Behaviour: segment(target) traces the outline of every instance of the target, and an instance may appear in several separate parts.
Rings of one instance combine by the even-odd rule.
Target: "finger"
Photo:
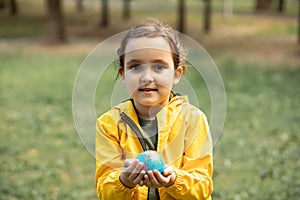
[[[125,159],[124,167],[123,171],[127,173],[133,173],[131,172],[135,169],[136,165],[140,162],[137,160],[131,160],[130,162],[128,158],[126,161]]]
[[[149,178],[147,174],[145,174],[144,177],[143,181],[146,186],[149,187],[150,187],[150,182]]]
[[[158,182],[162,185],[163,185],[163,186],[168,184],[171,178],[171,175],[165,176],[161,174],[157,171],[154,171],[154,174]]]
[[[132,173],[132,171],[133,171],[135,167],[135,162],[137,161],[132,161],[130,165],[123,169],[122,176],[124,178],[131,182],[132,182],[132,179],[129,179],[133,177],[130,177]]]
[[[127,167],[131,165],[135,160],[136,159],[126,159],[124,162],[124,167]]]
[[[146,172],[145,172],[143,169],[135,179],[133,182],[136,184],[139,184],[140,186],[144,185],[144,176]]]
[[[159,172],[155,170],[154,173],[155,176],[157,181],[161,184],[163,185],[167,182],[168,182],[170,178],[169,179],[170,174],[169,176],[165,176],[163,175]]]
[[[146,171],[142,170],[133,181],[135,184],[139,184],[143,179],[145,174],[145,172]]]
[[[144,167],[144,164],[140,162],[138,162],[135,166],[133,170],[132,170],[130,175],[129,178],[130,180],[135,181],[133,180],[138,179],[141,171]],[[143,176],[140,176],[140,180],[142,177]],[[138,183],[137,181],[136,184]]]
[[[148,174],[149,179],[151,183],[150,184],[154,187],[160,187],[161,186],[159,182],[156,178],[153,171],[149,171]]]
[[[143,178],[139,183],[139,186],[144,186],[145,184],[145,182]]]
[[[145,173],[144,180],[144,182],[145,186],[149,187],[153,187],[153,185],[151,181],[149,176],[149,172],[148,171],[146,175]]]
[[[173,168],[172,167],[168,165],[167,168],[166,166],[163,172],[163,175],[166,176],[170,175],[171,173],[172,175]]]

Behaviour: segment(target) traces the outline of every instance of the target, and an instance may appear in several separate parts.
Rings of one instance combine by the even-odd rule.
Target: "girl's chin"
[[[165,101],[161,102],[163,101],[144,101],[134,100],[136,106],[145,107],[159,107],[163,106],[167,104],[167,100],[165,103]]]

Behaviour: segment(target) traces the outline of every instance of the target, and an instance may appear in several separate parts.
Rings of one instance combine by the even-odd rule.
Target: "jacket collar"
[[[172,124],[172,120],[168,119],[170,115],[177,116],[179,112],[180,112],[183,105],[183,104],[188,103],[188,99],[187,96],[178,96],[172,95],[168,104],[160,110],[157,114],[158,124],[161,128],[167,121],[170,126]],[[133,100],[128,100],[116,106],[115,107],[116,112],[117,111],[119,116],[123,111],[126,115],[128,115],[137,125],[138,123],[138,118],[134,105]]]

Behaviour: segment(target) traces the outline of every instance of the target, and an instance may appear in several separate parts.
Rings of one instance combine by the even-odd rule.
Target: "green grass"
[[[1,163],[0,168],[1,174],[0,188],[1,199],[92,199],[95,195],[93,184],[94,160],[87,152],[82,145],[74,127],[72,116],[71,102],[73,82],[78,68],[83,57],[81,56],[62,56],[56,53],[41,53],[31,54],[27,52],[9,53],[1,50],[1,71],[0,76],[1,84],[0,103],[1,119],[0,128],[1,132],[0,141],[0,149]]]
[[[221,136],[214,150],[214,199],[226,200],[251,199],[297,199],[299,195],[300,179],[299,147],[300,73],[298,54],[299,50],[295,40],[296,26],[290,20],[286,22],[278,18],[242,16],[224,20],[219,13],[214,16],[214,29],[210,35],[199,34],[199,19],[200,13],[196,13],[197,6],[201,7],[200,2],[194,0],[189,5],[192,13],[189,17],[189,32],[204,45],[220,69],[227,92],[227,109],[225,125]],[[93,43],[98,43],[101,32],[108,36],[121,30],[113,26],[104,30],[97,30],[97,19],[89,20],[94,17],[98,14],[85,12],[77,16],[72,8],[68,8],[67,20],[70,39],[70,44],[58,47],[45,45],[43,39],[45,32],[43,18],[38,19],[34,16],[41,16],[43,9],[39,7],[36,14],[23,10],[20,17],[10,18],[4,13],[0,13],[0,173],[0,199],[96,199],[94,184],[95,160],[84,148],[76,131],[72,114],[72,90],[77,71]],[[112,66],[100,81],[96,93],[96,111],[98,115],[110,106],[108,84],[113,84],[117,71]],[[198,97],[200,106],[209,116],[210,108],[209,95],[202,80],[192,76],[192,69],[185,74],[193,85],[197,86],[198,91],[204,98]],[[173,23],[175,15],[158,10],[155,14],[150,12],[145,15],[162,17]],[[76,32],[87,21],[87,30],[95,31],[90,35],[98,36],[89,38],[88,32],[83,39],[81,30]],[[144,18],[143,13],[136,11],[132,20],[128,21],[128,25]],[[246,12],[250,3],[242,4],[241,0],[236,9]],[[115,24],[123,23],[119,14],[113,17]],[[146,6],[140,2],[133,2],[135,6]],[[222,8],[220,2],[214,1],[218,5],[217,10]],[[238,28],[231,31],[231,27]],[[173,12],[170,6],[169,12]],[[119,27],[125,27],[125,23]]]
[[[298,87],[300,78],[299,69],[289,70],[268,70],[259,68],[247,67],[241,68],[232,61],[225,64],[226,66],[222,71],[226,86],[228,107],[225,127],[220,140],[215,149],[215,195],[216,199],[295,199],[299,194],[299,175],[295,172],[299,170],[299,156],[300,151],[299,144],[300,139],[299,134],[299,93]]]
[[[32,54],[21,51],[14,53],[1,50],[0,97],[0,128],[1,132],[0,141],[1,168],[0,173],[0,193],[2,198],[7,199],[93,199],[95,195],[93,184],[94,160],[87,152],[81,144],[72,120],[71,99],[74,78],[83,58],[83,55],[61,55],[57,53],[42,53]],[[222,63],[221,71],[226,86],[228,107],[225,127],[220,139],[215,148],[215,171],[214,175],[215,187],[214,199],[267,199],[292,199],[299,195],[300,178],[298,174],[300,164],[298,156],[300,152],[299,145],[300,140],[298,132],[299,128],[299,92],[300,69],[272,69],[255,68],[248,66],[238,66],[233,60]],[[116,75],[112,73],[107,78],[107,83]]]

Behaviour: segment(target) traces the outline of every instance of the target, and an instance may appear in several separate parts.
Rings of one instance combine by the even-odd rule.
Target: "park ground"
[[[66,2],[66,27],[68,42],[62,45],[52,45],[47,42],[44,11],[43,6],[35,1],[29,1],[30,5],[22,3],[28,7],[16,17],[12,18],[0,12],[0,167],[0,199],[96,199],[94,180],[95,160],[84,148],[77,133],[72,116],[72,91],[77,72],[81,64],[94,47],[109,37],[125,30],[149,16],[161,19],[176,27],[175,5],[163,10],[166,4],[174,1],[157,2],[157,7],[152,4],[153,10],[144,2],[133,3],[133,11],[131,20],[123,21],[120,12],[121,5],[115,0],[112,5],[111,24],[106,28],[100,28],[97,10],[91,10],[96,6],[92,3],[87,4],[84,12],[79,14],[74,10],[71,3]],[[209,34],[203,34],[202,27],[201,3],[195,0],[188,4],[189,11],[186,34],[193,38],[204,47],[218,67],[224,81],[227,99],[226,121],[221,135],[214,149],[214,199],[227,200],[262,199],[295,199],[299,198],[300,176],[299,149],[300,93],[300,48],[297,37],[297,12],[290,5],[286,14],[264,13],[257,14],[253,13],[248,3],[238,5],[231,16],[223,17],[221,6],[217,5],[213,14],[212,29]],[[210,101],[205,86],[199,86],[204,95],[199,104],[202,110],[210,116]],[[102,104],[96,102],[97,115],[103,110]],[[115,76],[102,80],[112,84]],[[29,9],[32,5],[36,6],[33,12]],[[195,79],[192,84],[200,85]]]

